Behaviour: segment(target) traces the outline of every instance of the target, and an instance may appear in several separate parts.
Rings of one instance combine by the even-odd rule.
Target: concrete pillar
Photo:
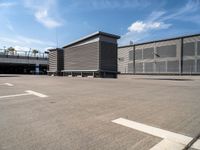
[[[39,69],[39,64],[35,64],[35,71],[36,75],[39,75],[40,70]]]
[[[95,78],[95,72],[93,72],[93,78]]]
[[[135,60],[135,44],[133,47],[133,74],[137,74],[136,73]]]
[[[180,38],[179,42],[180,46],[179,53],[179,75],[182,75],[183,71],[183,38]]]

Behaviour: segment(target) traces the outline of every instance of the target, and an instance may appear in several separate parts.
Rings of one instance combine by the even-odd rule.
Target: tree
[[[16,51],[15,48],[11,47],[10,47],[7,49],[10,54],[13,55],[14,55],[15,51]]]
[[[39,54],[39,51],[35,49],[33,49],[32,52],[34,56],[35,57],[38,52]]]

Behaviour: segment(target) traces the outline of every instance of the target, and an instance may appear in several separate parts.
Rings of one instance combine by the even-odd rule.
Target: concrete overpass
[[[42,53],[37,54],[35,55],[29,53],[31,52],[17,53],[17,52],[12,54],[6,53],[2,50],[0,50],[0,73],[3,74],[7,73],[20,74],[46,74],[48,67],[48,54]]]

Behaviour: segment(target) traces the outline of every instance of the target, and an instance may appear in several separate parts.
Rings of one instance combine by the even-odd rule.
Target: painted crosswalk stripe
[[[119,118],[119,119],[114,120],[111,122],[121,125],[137,130],[151,135],[165,139],[167,139],[176,143],[186,145],[192,140],[192,138],[184,135],[179,134],[165,130],[158,128],[157,128],[140,123],[128,120],[123,118]],[[192,148],[200,150],[200,140],[197,140],[192,146]]]

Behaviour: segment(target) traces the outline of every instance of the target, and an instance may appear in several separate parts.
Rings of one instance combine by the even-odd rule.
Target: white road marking
[[[29,93],[23,93],[25,94],[20,94],[10,95],[4,96],[0,96],[0,99],[7,98],[17,97],[21,96],[32,95]]]
[[[137,130],[142,132],[150,134],[154,136],[169,140],[180,144],[187,145],[192,139],[193,138],[183,135],[179,134],[165,130],[157,128],[143,124],[136,122],[128,120],[123,118],[119,118],[119,119],[114,120],[111,122],[121,125]],[[192,146],[192,148],[200,150],[200,140],[197,140]]]
[[[9,83],[4,83],[5,85],[10,86],[15,86],[13,84]]]
[[[182,149],[186,146],[185,145],[174,142],[167,139],[162,140],[160,143],[159,143],[150,149],[151,150],[184,150]]]
[[[34,95],[38,97],[43,98],[48,97],[48,96],[34,91],[28,90],[24,92],[27,92],[25,93],[20,94],[8,95],[4,96],[0,96],[0,99],[7,98],[17,97],[21,96]]]
[[[24,92],[26,92],[39,97],[44,98],[49,96],[33,91],[29,90],[28,90],[26,91]]]
[[[15,86],[13,84],[9,83],[2,83],[4,84],[0,84],[0,85],[5,86],[5,85],[8,86]]]

